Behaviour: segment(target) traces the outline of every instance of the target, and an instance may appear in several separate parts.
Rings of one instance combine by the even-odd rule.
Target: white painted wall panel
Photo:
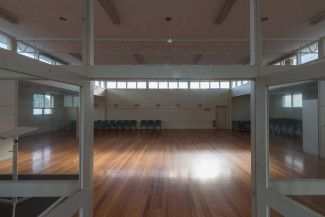
[[[318,126],[319,128],[318,121],[318,101],[316,100],[304,100],[303,103],[303,113],[302,117],[303,125],[303,148],[304,152],[317,156],[318,156],[319,152],[318,145]]]
[[[229,106],[230,89],[220,89],[218,90],[109,90],[107,102],[108,109],[107,114],[108,119],[113,120],[144,120],[148,119],[155,120],[163,120],[162,128],[173,129],[213,129],[213,121],[216,117],[215,106]],[[103,100],[95,100],[95,111],[94,118],[99,119],[103,117],[104,105]],[[202,107],[199,106],[200,103]]]
[[[16,126],[17,118],[17,81],[11,81],[7,80],[9,81],[0,81],[0,131],[11,129],[15,127]],[[12,148],[13,144],[12,140],[0,140],[0,161],[12,159]]]

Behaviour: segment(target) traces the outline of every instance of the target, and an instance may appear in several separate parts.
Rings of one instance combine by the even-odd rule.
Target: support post
[[[80,122],[80,168],[80,182],[81,188],[84,193],[84,197],[83,204],[79,212],[79,217],[93,217],[93,135],[93,117],[92,119],[94,99],[93,92],[93,83],[87,79],[81,89],[81,109],[79,118]],[[90,73],[88,71],[89,66],[94,66],[94,11],[93,0],[83,0],[83,15],[84,19],[83,28],[83,37],[82,62],[86,73]]]
[[[262,196],[259,192],[261,188],[260,183],[261,174],[257,173],[258,167],[258,163],[260,159],[257,157],[259,151],[257,146],[263,144],[259,144],[257,138],[258,134],[257,130],[261,124],[259,122],[258,127],[256,121],[257,121],[261,118],[255,115],[258,110],[257,106],[258,101],[256,100],[261,98],[257,92],[257,81],[253,81],[255,82],[251,82],[251,170],[252,190],[251,197],[252,205],[251,209],[253,217],[262,217],[262,208],[265,207],[265,204],[261,204],[260,197]],[[254,66],[258,66],[262,66],[262,36],[260,8],[260,0],[250,0],[250,64]],[[257,67],[257,77],[260,73],[260,69]]]

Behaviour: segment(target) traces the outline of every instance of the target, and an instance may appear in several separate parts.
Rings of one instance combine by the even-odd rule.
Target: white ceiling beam
[[[325,186],[325,181],[320,179],[314,180],[316,179],[305,179],[301,180],[297,179],[289,180],[281,180],[272,179],[269,183],[269,187],[279,193],[283,195],[302,195],[300,196],[309,195],[325,195],[325,191],[324,184]]]
[[[75,192],[79,189],[79,180],[37,180],[15,181],[9,180],[11,181],[0,181],[0,197],[49,197],[68,196]]]
[[[31,76],[35,79],[51,80],[82,86],[83,82],[87,77],[66,69],[65,67],[57,67],[43,63],[21,55],[19,55],[13,52],[0,49],[0,68],[1,72],[5,72],[3,75],[8,77],[11,73],[15,78],[18,74],[22,74],[21,79],[27,75]]]
[[[247,79],[247,80],[255,78],[257,75],[257,67],[253,66],[231,66],[209,65],[107,65],[105,66],[94,66],[89,68],[89,74],[87,74],[89,78],[94,80],[101,79],[201,79]],[[74,67],[69,69],[78,71],[78,67]]]

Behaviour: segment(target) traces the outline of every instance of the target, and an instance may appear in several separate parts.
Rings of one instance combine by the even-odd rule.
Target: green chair
[[[116,129],[118,130],[122,129],[120,130],[123,130],[123,121],[121,120],[117,120],[116,123]]]
[[[99,130],[100,128],[100,120],[96,120],[94,123],[94,128],[95,130]]]
[[[105,120],[104,123],[103,129],[104,128],[106,130],[110,129],[109,128],[109,120]]]
[[[110,120],[109,123],[109,130],[117,129],[116,128],[116,121],[114,120]]]
[[[147,120],[141,120],[140,123],[140,129],[142,129],[142,127],[146,127],[148,130],[148,125]]]
[[[161,120],[155,120],[154,123],[154,128],[156,129],[158,126],[160,130],[161,128],[161,122],[162,124]]]
[[[133,129],[137,129],[137,121],[136,120],[132,120],[128,123],[130,124],[130,129],[135,128]]]
[[[154,121],[152,120],[148,120],[147,123],[147,129],[151,127],[152,128],[154,128]]]
[[[129,120],[123,120],[122,123],[122,129],[125,130],[126,129],[130,129],[130,127]]]

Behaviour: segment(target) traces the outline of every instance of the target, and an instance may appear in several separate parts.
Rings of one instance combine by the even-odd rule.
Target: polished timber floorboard
[[[251,159],[249,135],[227,131],[205,130],[175,130],[147,131],[116,131],[96,132],[94,150],[94,217],[214,217],[223,216],[228,217],[237,216],[250,217],[250,193]],[[19,158],[19,173],[48,174],[61,174],[78,173],[78,151],[77,142],[72,135],[61,132],[23,138],[20,145]],[[324,161],[317,161],[310,156],[303,155],[299,150],[285,148],[277,144],[271,147],[271,176],[279,178],[325,178]],[[296,197],[295,199],[314,209],[325,213],[324,197]],[[0,173],[10,173],[11,162],[0,162]],[[276,216],[273,212],[271,216]]]

